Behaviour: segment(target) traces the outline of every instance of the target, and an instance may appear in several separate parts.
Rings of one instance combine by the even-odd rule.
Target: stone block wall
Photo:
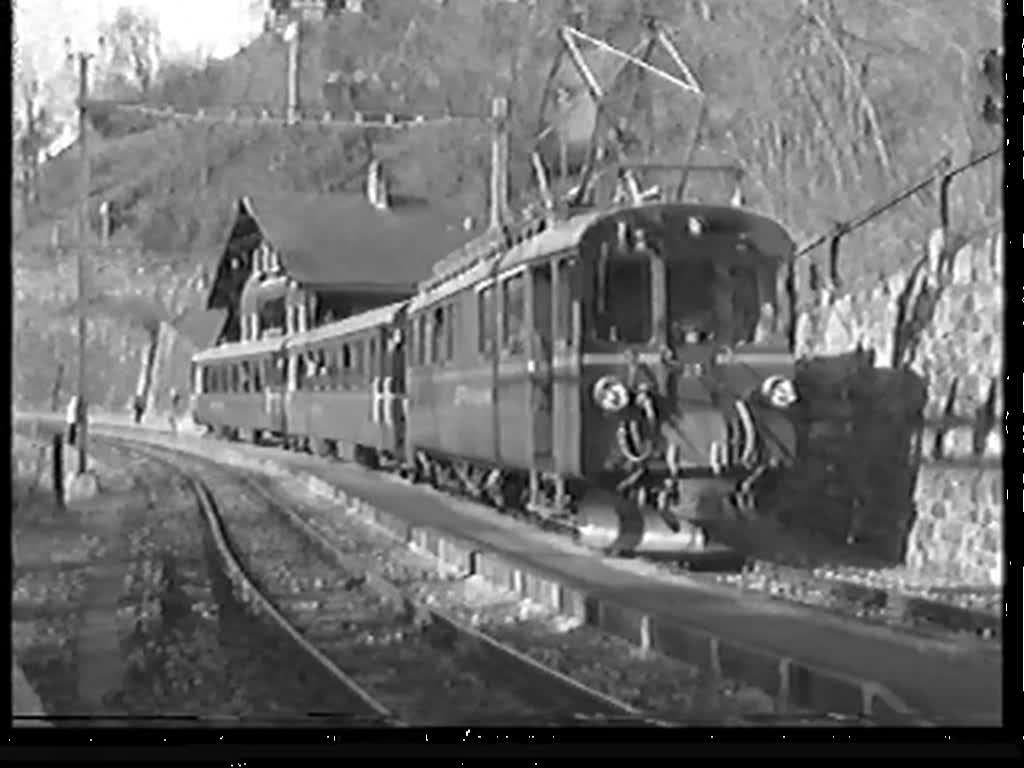
[[[812,528],[882,560],[899,561],[920,574],[959,583],[998,584],[1003,580],[1003,500],[1001,463],[1003,442],[1003,235],[992,235],[964,243],[948,243],[935,232],[926,255],[912,271],[893,275],[860,292],[837,297],[821,291],[814,306],[801,312],[797,320],[798,385],[806,397],[800,414],[801,458],[785,498],[799,500],[778,512],[789,524]]]

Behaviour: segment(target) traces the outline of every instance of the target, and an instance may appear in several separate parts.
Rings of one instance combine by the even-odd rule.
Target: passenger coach
[[[294,335],[287,340],[288,378],[285,411],[288,428],[288,442],[294,447],[306,448],[319,455],[337,455],[376,465],[381,459],[392,460],[401,454],[403,433],[405,380],[401,330],[406,302],[398,302]]]
[[[230,343],[196,353],[192,360],[193,391],[192,396],[192,410],[195,422],[220,436],[257,441],[265,437],[284,435],[285,425],[282,398],[285,380],[284,338],[278,337],[264,340]]]

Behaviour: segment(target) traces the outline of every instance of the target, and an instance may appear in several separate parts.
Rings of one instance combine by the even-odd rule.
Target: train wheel
[[[370,447],[361,444],[355,446],[354,453],[355,461],[361,466],[375,470],[379,468],[380,464],[379,458],[376,450]]]

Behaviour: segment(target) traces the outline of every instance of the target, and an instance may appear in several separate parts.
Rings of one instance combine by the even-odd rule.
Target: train
[[[714,543],[716,524],[755,507],[759,481],[792,465],[796,448],[794,358],[781,321],[787,265],[795,251],[793,240],[776,220],[738,207],[681,202],[641,202],[579,212],[555,221],[544,220],[484,252],[449,260],[409,298],[295,334],[220,345],[197,353],[192,360],[192,416],[197,423],[221,438],[276,443],[285,447],[348,460],[462,495],[569,533],[586,545],[612,554],[666,556],[703,551]]]

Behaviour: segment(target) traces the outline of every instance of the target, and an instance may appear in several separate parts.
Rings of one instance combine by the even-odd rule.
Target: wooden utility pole
[[[506,222],[508,202],[508,100],[503,97],[498,97],[492,100],[492,123],[493,129],[491,167],[490,211],[490,225],[492,229],[498,229]]]
[[[85,253],[89,238],[88,206],[91,183],[90,158],[88,148],[87,109],[89,64],[92,54],[80,52],[74,55],[77,65],[79,80],[79,92],[78,107],[81,168],[80,191],[81,197],[79,214],[77,218],[78,240],[76,251],[77,303],[78,371],[76,423],[79,473],[85,473],[87,469],[86,435],[87,423],[86,382],[86,324]]]
[[[288,46],[287,89],[287,100],[286,111],[288,124],[294,124],[299,118],[299,76],[301,33],[299,20],[290,22],[283,35],[284,39]]]

